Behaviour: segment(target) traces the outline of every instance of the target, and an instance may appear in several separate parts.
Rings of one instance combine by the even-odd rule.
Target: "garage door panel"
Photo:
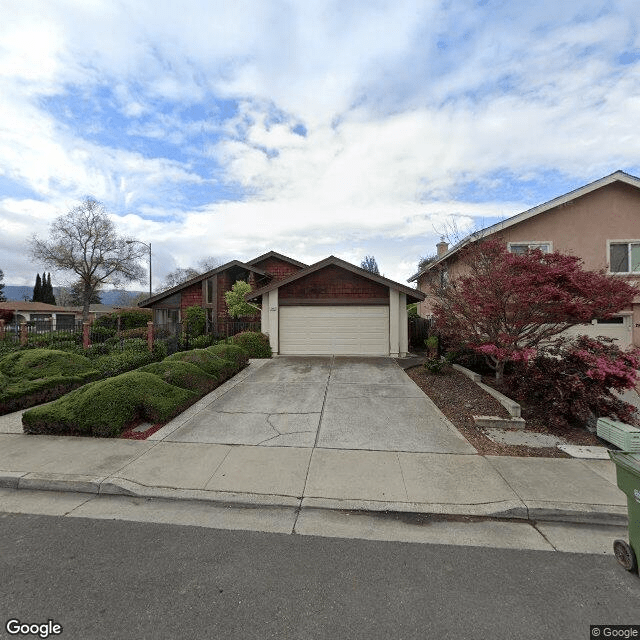
[[[341,306],[337,307],[323,306],[282,306],[279,311],[279,331],[280,353],[290,355],[314,354],[321,355],[389,355],[389,306]]]

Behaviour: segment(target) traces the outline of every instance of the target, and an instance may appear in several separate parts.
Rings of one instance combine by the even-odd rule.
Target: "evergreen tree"
[[[4,275],[2,270],[0,268],[0,302],[2,302],[6,301],[6,298],[4,294],[4,287],[5,285],[3,279],[4,279]]]
[[[376,260],[374,256],[368,256],[367,254],[361,264],[361,268],[365,269],[365,270],[377,275],[380,275],[379,269]]]
[[[31,302],[42,302],[42,286],[40,274],[38,273],[36,277],[35,285],[34,285],[32,297]]]
[[[55,306],[56,302],[55,297],[53,292],[53,288],[51,282],[50,271],[47,275],[46,285],[46,289],[44,298],[44,301]]]
[[[73,283],[70,288],[70,304],[73,306],[83,306],[84,296],[84,285],[81,280]],[[89,304],[101,304],[102,302],[98,291],[96,288],[91,294],[89,300]]]

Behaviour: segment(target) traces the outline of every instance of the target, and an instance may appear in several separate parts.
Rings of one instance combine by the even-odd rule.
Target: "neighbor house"
[[[8,301],[4,302],[0,302],[0,309],[12,311],[14,315],[14,319],[9,324],[13,326],[25,322],[36,327],[36,331],[67,330],[73,330],[78,322],[82,322],[82,311],[75,308],[62,307],[40,302],[16,301]]]
[[[444,242],[437,243],[437,257],[408,280],[428,296],[418,306],[419,315],[426,318],[431,315],[433,301],[431,284],[435,273],[440,278],[452,278],[464,271],[464,262],[461,258],[461,249],[472,243],[486,239],[495,239],[505,243],[509,251],[519,253],[535,247],[546,252],[556,251],[581,257],[585,268],[591,270],[605,269],[609,273],[620,276],[639,288],[631,307],[612,318],[604,320],[595,318],[590,325],[581,325],[571,330],[572,333],[584,333],[591,336],[604,335],[615,338],[622,347],[633,345],[640,347],[640,179],[619,170],[608,176],[472,234],[451,248]]]
[[[262,305],[261,324],[262,332],[268,334],[273,353],[285,355],[349,355],[406,356],[408,349],[408,328],[407,305],[424,300],[424,294],[407,286],[372,273],[335,257],[331,256],[281,279],[275,280],[246,295],[247,300],[257,302]]]
[[[234,260],[193,278],[140,302],[138,306],[152,309],[154,324],[165,326],[182,322],[185,310],[193,305],[205,308],[207,321],[207,331],[217,332],[220,324],[231,321],[228,311],[224,294],[239,280],[249,283],[254,289],[288,276],[306,267],[305,264],[276,252],[271,251],[246,262]],[[259,311],[252,319],[259,320]]]

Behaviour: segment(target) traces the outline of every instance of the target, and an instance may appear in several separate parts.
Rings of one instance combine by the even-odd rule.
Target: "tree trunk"
[[[505,365],[505,361],[501,360],[497,362],[495,369],[495,376],[496,382],[502,383],[503,379]]]
[[[83,290],[83,322],[89,322],[90,302],[92,295],[92,290],[89,284],[85,282]]]

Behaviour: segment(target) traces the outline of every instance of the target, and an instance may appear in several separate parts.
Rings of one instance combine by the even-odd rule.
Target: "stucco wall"
[[[542,213],[494,234],[492,238],[498,238],[507,243],[551,242],[551,250],[579,256],[583,259],[585,268],[591,270],[608,269],[608,241],[623,240],[640,240],[640,190],[623,183],[613,183],[586,195]],[[419,305],[419,314],[426,318],[431,312],[432,300],[429,296],[430,288],[426,276],[418,279],[418,288],[427,295],[427,299]],[[634,344],[640,346],[640,327],[634,326],[640,323],[640,289],[635,300],[633,326]],[[447,266],[450,279],[465,273],[465,264],[455,258]],[[631,282],[640,284],[640,276],[621,276]]]

